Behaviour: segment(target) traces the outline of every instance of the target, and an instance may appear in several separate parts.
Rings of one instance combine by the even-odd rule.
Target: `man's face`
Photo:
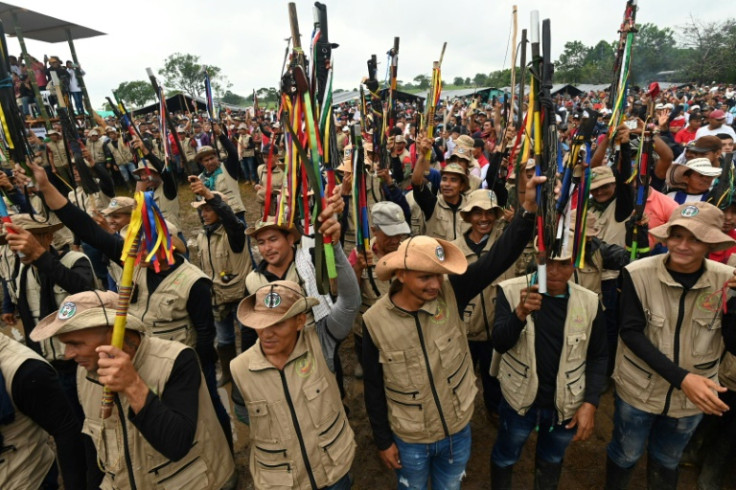
[[[726,153],[733,152],[734,150],[734,140],[729,138],[727,139],[723,139],[722,142],[722,146],[721,151],[722,153]]]
[[[715,177],[706,176],[692,170],[685,173],[682,178],[687,187],[687,192],[691,194],[701,194],[708,191]]]
[[[669,236],[666,240],[665,243],[669,251],[668,267],[675,272],[696,272],[700,267],[705,257],[710,251],[711,246],[699,240],[688,230],[680,226],[675,226],[670,231]]]
[[[111,131],[110,130],[107,134],[107,135],[111,140],[116,141],[117,141],[118,137],[119,136],[117,132]]]
[[[463,191],[464,187],[463,179],[458,174],[446,173],[441,175],[440,192],[445,199],[454,199]]]
[[[280,230],[271,228],[264,230],[257,234],[256,241],[259,251],[264,260],[270,265],[276,267],[280,267],[286,265],[293,257],[293,246],[294,242],[293,237],[287,235]]]
[[[424,303],[435,300],[438,296],[440,292],[444,275],[418,271],[404,270],[399,270],[396,274],[398,280],[403,284],[402,291],[406,292],[423,304]]]
[[[487,134],[491,132],[492,126],[492,125],[491,121],[487,121],[487,120],[483,122],[482,132]]]
[[[376,239],[375,243],[378,251],[383,254],[386,254],[397,250],[402,240],[406,238],[406,235],[401,234],[392,236],[388,235],[382,231],[377,226],[373,228],[374,235]]]
[[[593,198],[596,202],[603,203],[609,201],[614,196],[615,188],[615,183],[611,183],[602,186],[590,191]]]
[[[220,165],[219,157],[215,154],[211,154],[206,156],[202,157],[200,162],[207,172],[214,172]]]
[[[199,134],[202,132],[202,127],[199,125],[195,125],[194,127],[193,125],[194,133],[198,135]]]
[[[709,121],[711,129],[716,129],[721,127],[724,123],[725,119],[715,119],[711,117],[709,117]]]
[[[257,333],[263,353],[267,356],[271,356],[288,357],[293,350],[297,340],[298,333],[304,326],[306,319],[306,314],[303,313],[294,317],[290,318],[264,329],[256,329]]]
[[[51,134],[50,137],[53,142],[57,142],[60,141],[61,138],[59,134],[53,133],[55,134]]]
[[[210,225],[215,223],[219,221],[219,216],[213,209],[209,204],[203,204],[199,209],[204,225]]]
[[[473,147],[472,150],[473,157],[477,159],[481,157],[483,149],[481,148],[483,147]]]
[[[736,204],[732,204],[727,207],[724,211],[724,221],[722,229],[723,233],[729,233],[735,229],[736,229]]]
[[[98,367],[99,354],[96,352],[96,348],[102,345],[106,345],[110,343],[112,329],[105,326],[59,334],[58,339],[66,345],[65,352],[65,358],[69,360],[73,360],[88,372],[95,372]]]
[[[122,213],[119,212],[110,214],[106,218],[108,225],[115,231],[120,231],[122,228],[130,223],[131,215],[130,213]]]
[[[484,210],[478,207],[474,207],[469,214],[468,218],[472,231],[482,236],[490,234],[497,218],[496,212],[492,209],[488,210]]]
[[[98,141],[99,139],[99,135],[95,134],[91,134],[89,137],[90,140],[94,142]]]
[[[567,283],[571,277],[574,271],[574,266],[571,259],[565,260],[548,260],[547,265],[547,281],[548,293],[554,296],[564,294],[567,290]]]
[[[689,123],[692,128],[696,130],[700,128],[702,125],[702,118],[698,115],[691,115],[690,120],[689,118]]]

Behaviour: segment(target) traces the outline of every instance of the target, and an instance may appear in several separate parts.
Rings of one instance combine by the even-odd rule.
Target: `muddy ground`
[[[372,442],[371,431],[364,407],[362,382],[353,376],[356,359],[351,335],[341,347],[340,355],[343,361],[345,374],[346,404],[350,411],[349,419],[355,432],[358,448],[352,470],[355,489],[389,489],[397,486],[394,474],[381,465]],[[594,434],[588,441],[572,444],[568,449],[559,489],[600,489],[604,487],[605,465],[605,447],[612,433],[613,397],[610,391],[603,396],[597,415]],[[472,455],[467,468],[467,476],[462,488],[475,490],[490,488],[489,477],[489,455],[497,433],[496,424],[488,419],[480,393],[476,399],[476,410],[472,423]],[[235,439],[236,463],[239,474],[238,489],[254,489],[248,470],[248,427],[235,420],[233,426]],[[534,455],[535,436],[532,435],[515,470],[514,489],[529,489],[533,487]],[[187,186],[180,186],[180,193],[183,230],[191,245],[200,225],[196,212],[188,205],[193,196]],[[253,222],[258,213],[253,186],[241,184],[241,190],[246,204],[248,221]],[[679,489],[696,489],[697,470],[693,468],[682,468]],[[630,488],[635,490],[646,488],[645,456],[638,466]],[[724,489],[736,489],[736,471],[732,463]],[[229,398],[230,385],[220,390],[221,396]],[[6,333],[13,333],[5,328]]]

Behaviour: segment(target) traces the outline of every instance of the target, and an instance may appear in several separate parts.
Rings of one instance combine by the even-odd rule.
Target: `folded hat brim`
[[[236,316],[241,324],[254,329],[259,330],[267,328],[303,313],[308,312],[308,310],[320,303],[318,299],[311,297],[305,297],[299,298],[284,314],[279,314],[267,311],[255,311],[256,294],[255,293],[243,299],[239,304]]]
[[[410,243],[404,248],[390,253],[381,258],[375,268],[376,276],[380,280],[390,280],[397,270],[406,270],[439,274],[450,274],[454,275],[464,273],[467,269],[468,264],[465,256],[460,249],[448,241],[436,239],[444,250],[444,261],[437,261],[435,256],[430,256],[415,248],[410,248]]]
[[[736,241],[728,235],[724,233],[720,230],[697,221],[687,218],[679,218],[649,230],[650,235],[663,242],[669,237],[670,229],[675,226],[680,226],[688,230],[699,240],[712,246],[712,251],[716,251],[725,250],[736,245]]]

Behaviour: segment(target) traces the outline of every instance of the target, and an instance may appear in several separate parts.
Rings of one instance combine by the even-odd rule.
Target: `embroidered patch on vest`
[[[308,377],[313,373],[314,369],[314,361],[311,352],[307,352],[306,356],[303,357],[295,362],[296,374],[300,377],[304,378]]]
[[[65,302],[61,307],[58,312],[57,318],[61,320],[66,320],[71,318],[75,315],[76,311],[76,304],[72,302]]]
[[[681,212],[681,216],[688,218],[696,216],[699,212],[699,209],[695,206],[686,206]]]
[[[435,250],[435,253],[439,261],[443,262],[445,259],[445,255],[444,250],[442,246],[438,245]]]
[[[274,308],[278,307],[281,303],[281,298],[279,294],[275,292],[271,292],[266,295],[264,299],[264,303],[267,308]]]
[[[437,300],[437,313],[431,317],[431,322],[439,324],[447,322],[447,316],[446,312],[447,310],[446,303],[441,300]]]
[[[721,299],[721,291],[710,292],[706,291],[699,294],[696,301],[696,306],[699,310],[704,311],[710,313],[714,313],[718,311],[722,306]]]

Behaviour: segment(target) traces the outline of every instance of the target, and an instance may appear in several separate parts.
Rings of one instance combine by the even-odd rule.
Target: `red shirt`
[[[736,252],[736,246],[734,246],[725,250],[713,252],[709,254],[709,259],[720,262],[726,264],[730,256]],[[732,230],[727,233],[731,238],[736,239],[736,230]]]
[[[486,158],[484,154],[481,151],[481,156],[476,159],[481,169],[487,165],[489,164],[489,162]]]
[[[675,137],[675,141],[680,144],[685,145],[691,141],[695,140],[696,130],[690,131],[689,126],[682,129],[676,133]]]

